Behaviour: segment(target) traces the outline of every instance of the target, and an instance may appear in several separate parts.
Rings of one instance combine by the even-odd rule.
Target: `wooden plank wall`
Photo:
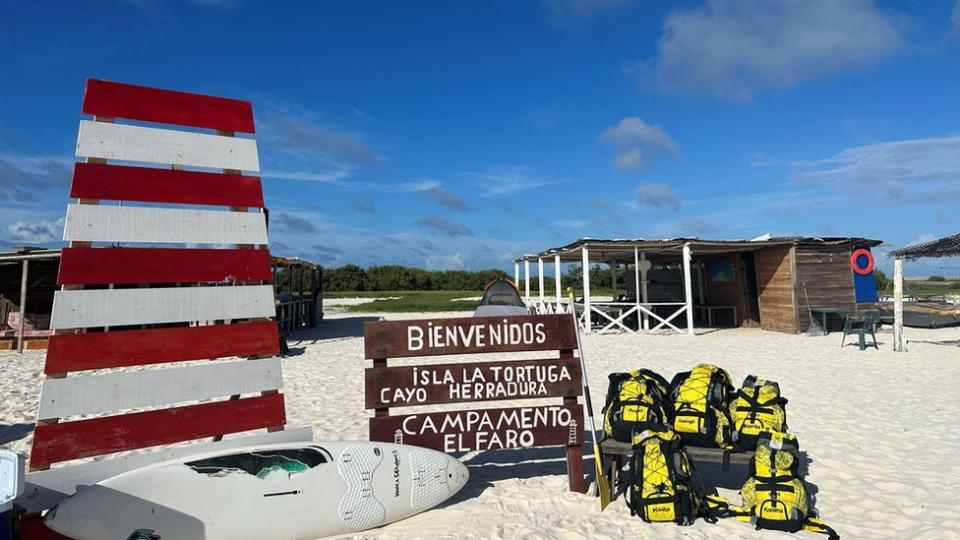
[[[705,262],[704,279],[707,290],[707,295],[710,305],[731,305],[736,307],[740,326],[745,326],[747,315],[746,293],[744,281],[745,277],[742,259],[739,253],[705,257],[701,259]],[[715,282],[710,280],[710,268],[713,263],[728,261],[732,263],[734,271],[733,280],[728,282]],[[718,324],[727,324],[728,312],[718,312]]]
[[[809,297],[810,305],[814,307],[822,306],[841,307],[853,311],[856,307],[853,274],[849,264],[851,251],[849,247],[832,248],[798,246],[795,253],[796,263],[796,294],[798,306],[798,320],[800,329],[806,329],[810,323],[806,300],[803,291],[804,281]],[[832,325],[836,328],[838,324],[838,317],[831,317]]]
[[[755,255],[761,328],[767,330],[791,333],[798,333],[798,325],[793,275],[794,265],[794,249],[791,245],[782,247],[772,247],[756,250]]]

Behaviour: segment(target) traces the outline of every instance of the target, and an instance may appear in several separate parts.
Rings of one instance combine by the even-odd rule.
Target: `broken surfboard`
[[[43,519],[48,527],[75,540],[123,540],[131,538],[168,539],[309,539],[354,532],[385,525],[436,506],[460,490],[469,478],[468,469],[456,459],[436,451],[412,446],[369,442],[327,442],[323,443],[288,443],[195,455],[127,472],[83,489],[48,511]]]

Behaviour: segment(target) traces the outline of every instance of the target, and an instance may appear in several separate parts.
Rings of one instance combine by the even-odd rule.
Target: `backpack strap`
[[[803,530],[828,535],[828,540],[840,540],[839,534],[832,528],[819,519],[814,517],[808,516],[803,523]]]
[[[601,411],[602,414],[606,413],[607,409],[618,399],[620,385],[626,380],[630,378],[630,374],[626,373],[610,373],[608,377],[609,379],[609,384],[605,403]]]

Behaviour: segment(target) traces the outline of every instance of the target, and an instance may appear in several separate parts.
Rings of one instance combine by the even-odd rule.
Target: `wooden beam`
[[[98,199],[165,203],[227,206],[264,207],[260,177],[217,173],[91,163],[75,163],[70,196],[79,199]]]
[[[88,78],[81,111],[85,114],[195,127],[251,133],[255,132],[252,105],[250,101],[168,90]]]
[[[267,317],[274,316],[274,299],[271,285],[129,289],[97,289],[56,291],[50,327],[56,330],[61,329],[135,325]]]
[[[686,307],[687,335],[694,335],[692,300],[691,263],[692,255],[689,243],[684,243],[682,252],[684,287]]]
[[[26,305],[28,285],[28,266],[29,260],[25,258],[22,262],[22,269],[20,293],[20,307],[17,336],[17,351],[22,354],[24,349],[24,340],[26,313]]]
[[[30,468],[35,469],[58,462],[209,437],[220,434],[241,432],[283,425],[285,421],[283,394],[270,394],[262,396],[179,407],[51,424],[37,423],[30,458]]]
[[[38,414],[39,420],[105,413],[143,407],[157,407],[193,401],[203,401],[238,394],[249,394],[281,389],[283,384],[279,357],[269,359],[229,361],[181,367],[135,371],[117,371],[105,374],[44,380]]]
[[[129,284],[193,282],[208,282],[231,283],[247,281],[270,281],[270,253],[266,250],[158,248],[68,248],[63,248],[57,281],[59,285]]]
[[[119,124],[81,120],[76,152],[76,156],[183,166],[258,171],[259,167],[256,140]]]
[[[893,330],[894,334],[893,347],[894,351],[905,352],[905,342],[903,334],[903,257],[896,257],[894,260],[894,325]]]
[[[44,371],[47,375],[69,372],[198,360],[236,356],[277,355],[279,344],[277,326],[272,320],[225,325],[182,327],[61,334],[51,335]]]
[[[124,243],[267,244],[267,235],[264,215],[259,213],[215,211],[185,209],[79,205],[68,205],[63,239],[70,241]]]

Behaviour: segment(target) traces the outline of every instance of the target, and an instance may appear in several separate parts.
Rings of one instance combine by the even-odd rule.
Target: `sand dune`
[[[645,366],[669,377],[705,360],[725,367],[737,383],[751,373],[778,381],[788,400],[788,422],[809,457],[808,469],[821,517],[845,538],[960,539],[960,429],[956,428],[960,412],[960,347],[960,329],[929,330],[909,329],[910,353],[892,353],[890,333],[880,333],[881,349],[860,351],[854,346],[839,348],[840,334],[811,338],[744,329],[715,331],[693,337],[673,335],[640,336],[614,335],[584,337],[590,384],[597,401],[604,396],[607,373]],[[471,483],[446,506],[352,538],[590,538],[788,538],[785,533],[755,531],[743,523],[728,521],[712,525],[699,520],[694,526],[650,525],[631,517],[621,499],[600,514],[596,498],[567,492],[563,458],[560,449],[534,449],[466,454],[462,459],[471,467]],[[362,323],[377,316],[362,316],[336,315],[289,344],[296,355],[284,360],[284,380],[289,424],[313,426],[316,440],[366,439],[368,413],[363,408],[363,368]],[[0,352],[0,444],[27,453],[38,399],[43,351],[29,351],[23,355]],[[735,481],[706,466],[703,471],[707,484],[735,487]],[[433,317],[437,314],[387,314],[388,319]],[[736,489],[720,488],[720,493],[738,501]],[[934,343],[954,340],[953,346]],[[801,537],[820,538],[809,532]]]

